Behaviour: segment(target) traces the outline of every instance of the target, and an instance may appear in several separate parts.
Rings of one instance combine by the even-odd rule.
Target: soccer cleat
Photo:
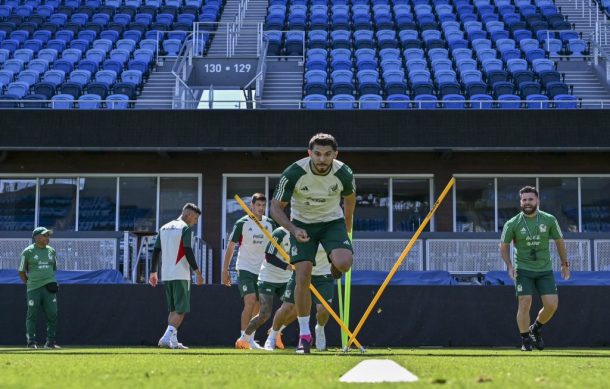
[[[532,341],[529,337],[527,338],[522,338],[522,344],[521,351],[532,351]]]
[[[167,339],[162,337],[158,342],[158,346],[164,348],[171,348],[171,344],[170,340]]]
[[[47,341],[44,346],[45,349],[60,349],[62,348],[58,345],[57,345],[55,341]]]
[[[316,325],[315,328],[315,341],[316,349],[319,351],[325,351],[327,347],[326,346],[326,339],[325,334],[324,327],[323,327]]]
[[[539,350],[543,350],[544,348],[544,342],[541,336],[541,332],[540,329],[536,330],[534,330],[534,325],[529,326],[529,336],[531,340],[533,343],[534,347]]]
[[[36,342],[28,342],[26,346],[27,348],[36,349],[38,348],[38,346]]]
[[[262,350],[263,348],[258,342],[253,339],[255,338],[250,338],[250,348],[254,350]]]
[[[268,337],[265,342],[263,349],[267,351],[274,351],[274,350],[276,347],[276,339],[269,337]]]
[[[312,336],[310,335],[301,335],[299,338],[299,343],[297,348],[296,351],[297,354],[310,354],[311,352]]]
[[[282,340],[282,333],[280,332],[278,332],[275,339],[275,345],[277,348],[282,350],[286,348],[285,347]]]
[[[239,338],[235,343],[235,348],[238,349],[251,349],[250,343],[247,341],[241,338]]]
[[[181,343],[176,341],[177,342],[170,342],[170,348],[173,349],[188,349],[190,348],[186,346]]]

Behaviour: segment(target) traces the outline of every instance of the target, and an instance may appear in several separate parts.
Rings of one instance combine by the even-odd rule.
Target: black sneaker
[[[299,338],[299,343],[297,348],[296,351],[297,354],[310,354],[311,352],[311,347],[313,339],[311,335],[301,335]]]
[[[529,337],[527,338],[522,338],[522,344],[521,351],[532,351],[532,341]]]
[[[58,345],[57,345],[55,341],[47,341],[44,346],[45,349],[60,349],[62,348]]]
[[[535,347],[539,350],[543,350],[544,348],[544,342],[541,336],[541,333],[540,329],[534,331],[534,327],[532,324],[529,328],[529,336],[531,340],[532,340]]]
[[[27,348],[36,349],[38,348],[38,346],[36,342],[28,342],[26,346]]]

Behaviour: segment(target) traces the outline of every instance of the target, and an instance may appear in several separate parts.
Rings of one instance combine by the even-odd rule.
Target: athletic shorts
[[[331,275],[325,275],[321,276],[311,276],[311,283],[325,300],[330,304],[332,304],[334,293],[334,280]],[[295,274],[293,273],[286,286],[286,290],[281,299],[286,303],[295,304],[294,295],[296,284]],[[312,292],[313,301],[316,305],[321,303]]]
[[[237,276],[240,295],[242,298],[249,294],[255,294],[258,298],[258,291],[257,287],[258,279],[258,275],[244,270],[238,270],[238,276]]]
[[[258,281],[257,288],[259,295],[266,295],[277,296],[279,299],[284,294],[286,287],[287,283],[275,283],[263,281]]]
[[[533,295],[535,294],[540,295],[556,295],[558,294],[554,276],[552,271],[539,272],[524,270],[516,270],[516,296]]]
[[[164,281],[165,290],[168,308],[169,312],[186,313],[190,312],[190,281],[184,280],[170,280],[168,281]]]
[[[338,248],[344,248],[353,252],[352,245],[347,233],[344,219],[338,219],[329,222],[315,223],[308,224],[293,220],[293,223],[298,227],[306,230],[310,239],[308,242],[298,242],[292,233],[290,237],[291,249],[290,255],[291,259],[291,263],[306,261],[312,262],[315,266],[315,258],[320,242],[329,256],[331,251]]]

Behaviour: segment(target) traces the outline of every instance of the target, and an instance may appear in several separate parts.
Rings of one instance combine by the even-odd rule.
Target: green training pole
[[[344,308],[342,292],[342,277],[337,280],[338,299],[339,311],[340,318],[343,322],[344,320]],[[342,329],[341,330],[341,335],[342,349],[343,347],[344,349],[347,344],[347,336],[346,332]]]
[[[345,282],[344,301],[343,306],[345,318],[343,320],[348,329],[349,328],[350,312],[351,290],[351,280],[352,270],[351,267],[345,275]],[[352,237],[352,233],[349,234],[350,241],[353,241]],[[345,348],[346,344],[341,345]]]

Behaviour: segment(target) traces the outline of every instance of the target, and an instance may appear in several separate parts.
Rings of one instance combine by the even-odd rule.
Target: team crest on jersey
[[[540,224],[539,227],[539,229],[541,233],[545,233],[547,230],[547,226],[544,224]]]
[[[35,259],[37,259],[35,260],[39,259],[38,255],[36,255],[32,258]]]
[[[298,248],[296,246],[292,246],[291,251],[291,256],[296,256],[298,253]]]
[[[334,194],[338,189],[338,184],[336,184],[332,186],[329,189],[329,194]]]
[[[243,291],[246,292],[248,288],[247,289],[247,285],[243,285],[242,288]]]
[[[517,290],[518,292],[522,292],[523,290],[522,285],[520,284],[517,285]]]
[[[34,300],[29,300],[28,303],[29,306],[34,306]]]

